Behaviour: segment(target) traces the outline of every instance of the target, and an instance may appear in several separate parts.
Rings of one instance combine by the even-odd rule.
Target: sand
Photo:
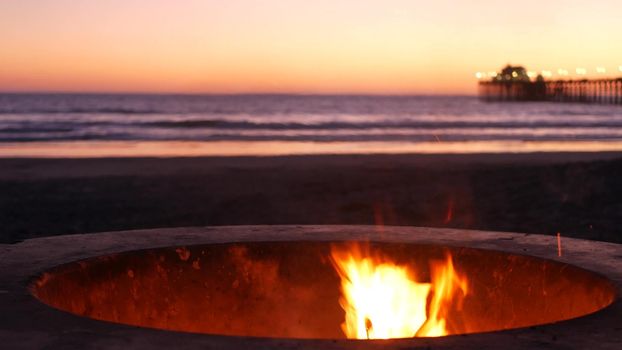
[[[535,153],[528,154],[412,155],[362,155],[257,157],[53,159],[0,159],[0,243],[11,243],[30,238],[51,235],[162,227],[251,224],[376,224],[381,231],[381,225],[407,225],[550,234],[622,243],[622,153]]]

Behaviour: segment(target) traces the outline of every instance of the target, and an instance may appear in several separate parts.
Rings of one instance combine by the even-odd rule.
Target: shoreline
[[[602,140],[598,141],[514,141],[416,142],[389,141],[371,142],[329,142],[285,141],[206,141],[202,142],[188,141],[92,141],[6,142],[0,143],[0,158],[118,158],[169,157],[210,157],[255,156],[334,155],[350,155],[354,154],[367,155],[428,154],[473,154],[492,153],[496,154],[549,153],[583,153],[622,152],[622,140]]]
[[[24,180],[25,181],[89,177],[134,176],[143,177],[212,174],[228,169],[235,169],[241,171],[252,171],[256,169],[296,169],[302,171],[320,167],[343,168],[349,170],[357,168],[366,169],[391,169],[396,170],[401,167],[442,171],[462,171],[482,167],[495,168],[545,166],[613,161],[622,159],[622,152],[542,152],[520,153],[479,153],[457,154],[453,153],[427,154],[308,154],[252,156],[246,155],[232,156],[112,157],[12,157],[0,157],[0,181]]]

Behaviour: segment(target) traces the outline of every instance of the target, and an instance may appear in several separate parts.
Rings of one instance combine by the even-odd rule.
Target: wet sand
[[[0,159],[0,243],[9,243],[31,238],[51,235],[162,227],[253,224],[352,224],[409,225],[550,234],[616,242],[622,241],[622,153],[527,153],[518,154],[420,155],[362,155],[255,157],[156,158],[44,159]]]

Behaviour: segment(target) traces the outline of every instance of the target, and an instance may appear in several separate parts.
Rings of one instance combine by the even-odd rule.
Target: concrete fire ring
[[[143,249],[204,244],[236,242],[318,241],[369,240],[384,242],[402,242],[486,249],[531,256],[568,263],[602,275],[613,281],[619,297],[622,287],[622,245],[562,237],[562,257],[558,256],[557,238],[553,236],[464,230],[409,227],[383,227],[381,232],[374,226],[234,226],[222,227],[159,229],[48,237],[29,240],[16,244],[0,245],[0,348],[7,349],[168,349],[174,348],[195,349],[381,349],[519,349],[534,348],[557,349],[622,349],[622,302],[618,299],[601,311],[574,319],[540,326],[495,332],[443,337],[364,341],[350,340],[310,340],[239,337],[186,333],[143,328],[99,321],[70,314],[45,305],[30,294],[29,285],[36,276],[58,265],[98,256]]]

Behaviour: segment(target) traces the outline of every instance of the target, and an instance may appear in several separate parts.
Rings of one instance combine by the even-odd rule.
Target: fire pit
[[[497,347],[499,340],[508,348],[547,346],[593,348],[595,342],[604,347],[622,345],[619,322],[622,309],[616,298],[622,279],[621,245],[562,238],[562,257],[555,237],[474,231],[387,227],[381,236],[372,227],[252,226],[139,231],[45,238],[5,247],[8,266],[2,277],[5,293],[0,295],[3,308],[9,311],[12,327],[2,324],[2,338],[16,337],[14,344],[61,345],[66,343],[81,349],[86,344],[115,345],[130,342],[148,348],[169,347],[171,342],[183,342],[185,347],[212,346],[222,348],[339,348],[384,346],[397,348],[423,346]],[[355,341],[345,339],[408,338],[404,339]]]

